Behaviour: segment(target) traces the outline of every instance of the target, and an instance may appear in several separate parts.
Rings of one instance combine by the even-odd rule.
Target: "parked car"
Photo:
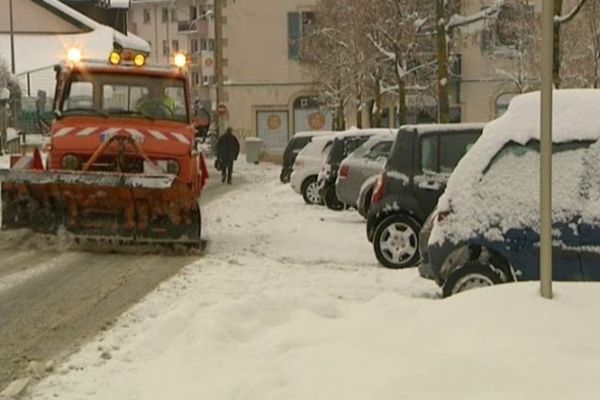
[[[373,190],[372,200],[367,217],[367,237],[372,243],[376,257],[381,264],[389,268],[402,268],[415,266],[419,260],[419,233],[423,223],[434,208],[446,185],[448,178],[459,161],[481,134],[484,124],[440,124],[438,125],[411,125],[401,127],[397,135],[388,161]]]
[[[514,281],[539,280],[539,114],[531,111],[540,109],[540,93],[536,92],[514,97],[505,115],[487,125],[481,138],[459,165],[449,181],[446,192],[439,202],[437,214],[432,220],[432,229],[419,271],[422,276],[433,279],[442,287],[443,295],[448,296],[473,288]],[[553,175],[553,276],[555,280],[600,280],[600,142],[600,90],[558,90],[554,92]]]
[[[280,180],[282,183],[286,183],[290,182],[290,177],[293,170],[293,165],[298,154],[312,139],[313,137],[320,136],[330,136],[335,132],[325,131],[309,131],[307,132],[297,132],[288,143],[283,155],[283,161],[282,170],[280,176]]]
[[[387,161],[393,142],[393,135],[379,135],[370,138],[341,162],[335,186],[337,198],[342,202],[357,208],[361,214],[366,217],[365,211],[370,204],[372,189],[379,174]]]
[[[300,151],[296,158],[290,178],[292,189],[303,196],[304,201],[308,204],[321,204],[322,200],[317,189],[317,177],[320,169],[333,143],[333,135],[328,136],[322,136],[314,137],[309,144]]]
[[[330,149],[328,156],[319,173],[317,184],[319,192],[324,204],[330,209],[338,211],[347,207],[347,205],[338,199],[336,192],[335,185],[339,168],[342,160],[368,140],[371,137],[378,135],[393,135],[392,129],[358,129],[354,127],[345,131],[334,134],[334,141]]]

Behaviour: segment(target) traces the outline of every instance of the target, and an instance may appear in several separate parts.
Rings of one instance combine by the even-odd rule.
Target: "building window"
[[[208,49],[207,45],[207,41],[206,39],[202,39],[200,40],[201,50],[206,50]]]
[[[169,9],[167,8],[162,8],[162,14],[161,12],[162,18],[162,22],[164,23],[168,22],[169,14]]]
[[[215,40],[213,39],[208,39],[208,50],[213,51],[215,50]]]
[[[179,51],[179,41],[177,40],[173,40],[172,43],[172,50],[175,52]]]
[[[163,40],[163,55],[167,56],[168,55],[170,54],[169,45],[169,44],[167,40]]]
[[[143,9],[143,23],[145,24],[149,24],[150,22],[151,17],[150,12],[148,9]]]
[[[204,87],[205,86],[209,85],[210,79],[209,81],[209,76],[203,75],[202,79],[202,83]]]
[[[288,55],[290,59],[298,60],[301,59],[300,49],[300,45],[302,37],[308,35],[314,27],[315,21],[315,12],[288,12]]]
[[[198,40],[196,39],[191,39],[190,42],[190,53],[198,53],[199,48],[198,47]]]
[[[177,14],[177,10],[175,9],[171,9],[171,22],[176,22],[178,21]]]
[[[197,19],[198,15],[197,11],[197,7],[195,6],[190,6],[189,11],[190,21],[193,21]]]
[[[192,75],[192,79],[193,85],[199,85],[200,81],[199,77],[199,73],[195,72],[193,72]]]

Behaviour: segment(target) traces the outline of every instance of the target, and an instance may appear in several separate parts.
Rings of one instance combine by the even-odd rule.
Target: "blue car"
[[[441,287],[445,297],[473,288],[515,281],[539,280],[539,114],[532,110],[539,110],[539,92],[514,97],[506,114],[486,126],[481,137],[461,161],[450,178],[446,191],[439,201],[436,212],[428,221],[429,227],[423,229],[425,245],[421,247],[422,263],[419,270],[421,276],[435,280]],[[556,90],[554,97],[555,109],[553,147],[553,240],[554,280],[563,281],[600,280],[600,142],[600,90]]]

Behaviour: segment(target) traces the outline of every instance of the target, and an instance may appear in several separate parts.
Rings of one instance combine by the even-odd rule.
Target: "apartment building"
[[[167,65],[172,62],[173,55],[180,51],[189,55],[190,63],[190,73],[193,99],[200,99],[206,110],[216,110],[215,73],[215,36],[213,0],[132,0],[128,15],[129,30],[148,41],[152,50],[148,63],[163,65]]]
[[[267,153],[280,154],[293,133],[298,131],[331,129],[332,117],[319,109],[305,65],[300,56],[299,40],[315,18],[314,9],[318,0],[255,0],[251,1],[231,0],[219,0],[215,11],[220,22],[220,32],[222,48],[222,87],[220,98],[223,126],[231,126],[239,137],[257,136],[262,139]]]

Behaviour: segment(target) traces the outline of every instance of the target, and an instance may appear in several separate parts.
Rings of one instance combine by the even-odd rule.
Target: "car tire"
[[[359,213],[362,217],[366,219],[368,214],[369,207],[370,207],[373,189],[371,188],[363,194],[362,193],[359,199],[360,203],[357,208]]]
[[[506,272],[499,268],[476,262],[469,262],[463,266],[453,269],[442,286],[442,296],[445,298],[458,293],[481,287],[486,287],[504,283],[509,280]]]
[[[301,192],[304,200],[306,204],[313,205],[318,205],[322,204],[322,199],[319,192],[317,185],[317,176],[311,176],[306,178],[302,184],[301,188]]]
[[[413,218],[407,215],[399,214],[395,214],[386,218],[377,225],[373,238],[373,245],[375,254],[379,262],[385,267],[395,269],[407,268],[415,266],[418,262],[420,258],[419,251],[419,236],[421,225]]]
[[[346,205],[337,198],[336,190],[335,185],[329,185],[323,192],[323,201],[327,208],[334,211],[341,211],[345,209]]]
[[[284,184],[288,183],[290,182],[291,172],[293,171],[287,170],[282,170],[281,174],[280,175],[280,182]]]

